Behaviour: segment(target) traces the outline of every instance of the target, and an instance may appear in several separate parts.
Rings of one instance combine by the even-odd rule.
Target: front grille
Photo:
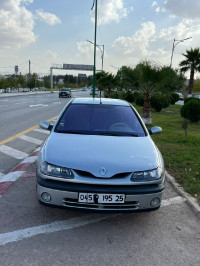
[[[78,200],[79,199],[65,198],[64,197],[63,202],[64,206],[69,207],[71,207],[83,209],[100,210],[107,210],[111,211],[118,210],[137,210],[139,207],[139,202],[137,201],[126,202],[122,204],[106,204],[84,203],[79,203]]]
[[[96,178],[104,179],[108,179],[108,178],[103,176],[99,177],[96,176],[91,173],[86,171],[78,170],[73,169],[74,171],[75,172],[79,175],[83,177]],[[119,173],[117,174],[116,174],[110,177],[111,178],[124,178],[131,173]]]

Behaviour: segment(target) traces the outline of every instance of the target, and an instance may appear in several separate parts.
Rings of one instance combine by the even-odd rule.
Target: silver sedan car
[[[133,106],[128,103],[128,102],[116,99],[105,99],[77,98],[70,101],[62,111],[53,127],[47,122],[41,122],[40,126],[44,129],[51,131],[50,135],[44,144],[38,156],[37,165],[37,195],[40,203],[46,205],[90,210],[105,211],[130,212],[148,210],[155,210],[159,208],[161,203],[162,195],[164,189],[165,173],[163,159],[158,149],[154,143],[150,135],[161,133],[161,127],[153,127],[148,131],[139,115]]]

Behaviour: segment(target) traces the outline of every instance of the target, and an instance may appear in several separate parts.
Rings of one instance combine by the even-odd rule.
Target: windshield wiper
[[[129,133],[123,132],[125,133],[121,132],[98,132],[100,133],[96,133],[96,135],[100,135],[111,136],[129,136],[138,137],[138,135],[137,134]]]
[[[66,131],[59,130],[55,132],[59,133],[70,134],[80,134],[82,135],[87,134],[81,131],[76,131],[74,130]]]

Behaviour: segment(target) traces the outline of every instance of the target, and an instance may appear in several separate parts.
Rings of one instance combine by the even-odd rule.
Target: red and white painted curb
[[[6,193],[8,189],[12,186],[13,183],[23,175],[32,164],[36,161],[38,153],[40,149],[40,147],[39,147],[31,154],[21,162],[21,163],[11,170],[11,172],[7,174],[0,178],[0,197],[5,193]]]

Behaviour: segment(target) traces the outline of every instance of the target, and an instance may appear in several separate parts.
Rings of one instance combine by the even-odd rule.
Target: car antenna
[[[102,104],[101,97],[102,89],[101,91],[101,86],[99,87],[100,91],[100,104]]]

